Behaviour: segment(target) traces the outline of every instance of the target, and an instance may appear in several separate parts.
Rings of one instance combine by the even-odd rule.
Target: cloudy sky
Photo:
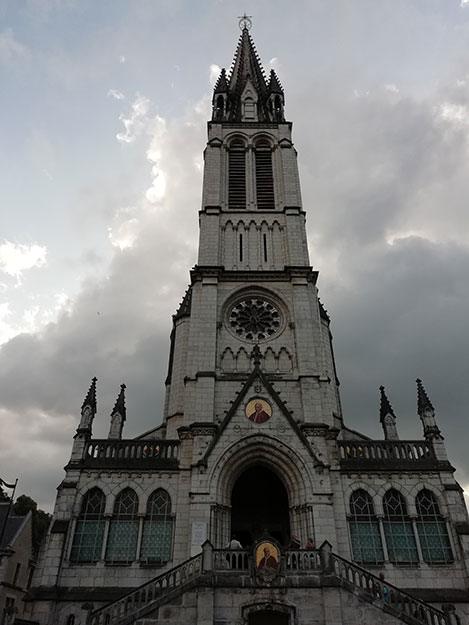
[[[459,481],[468,486],[469,332],[469,0],[297,0],[287,3],[276,0],[0,0],[0,336],[0,476],[9,481],[19,476],[19,488],[50,509],[62,476],[84,396],[94,374],[100,379],[95,435],[107,434],[109,415],[122,382],[127,383],[127,437],[143,432],[160,422],[171,318],[188,283],[188,271],[196,259],[202,164],[212,86],[220,66],[229,67],[239,34],[236,18],[245,11],[254,17],[252,34],[266,69],[275,68],[286,91],[286,116],[294,122],[312,263],[319,272],[320,297],[330,312],[346,422],[371,436],[382,437],[378,420],[378,385],[384,384],[397,415],[401,438],[421,438],[421,427],[416,412],[415,377],[421,377],[434,404]]]

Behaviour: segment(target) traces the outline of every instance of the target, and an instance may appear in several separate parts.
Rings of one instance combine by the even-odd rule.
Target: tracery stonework
[[[229,319],[229,323],[231,328],[239,337],[253,342],[266,339],[275,335],[280,328],[280,314],[276,307],[271,303],[261,298],[250,297],[239,302],[232,308]]]

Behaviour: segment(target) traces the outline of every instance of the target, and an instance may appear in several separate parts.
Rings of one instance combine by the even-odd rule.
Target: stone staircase
[[[223,586],[226,581],[233,587],[233,576],[241,576],[243,588],[257,587],[253,575],[253,558],[251,550],[215,550],[207,540],[201,553],[177,565],[113,602],[88,613],[87,625],[147,625],[173,621],[170,610],[177,611],[184,594],[194,588]],[[453,606],[445,605],[443,611],[426,604],[386,581],[381,580],[365,569],[333,553],[330,544],[326,542],[317,550],[285,551],[282,556],[279,577],[282,587],[295,587],[301,577],[303,587],[309,580],[313,586],[340,586],[374,607],[408,625],[460,625]],[[159,617],[157,609],[163,606],[168,614]]]

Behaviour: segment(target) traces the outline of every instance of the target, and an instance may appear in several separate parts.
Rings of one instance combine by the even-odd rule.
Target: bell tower
[[[343,424],[328,315],[317,297],[317,273],[310,265],[292,124],[285,119],[283,90],[274,71],[266,78],[249,31],[250,19],[242,16],[241,34],[230,71],[221,70],[213,95],[213,111],[206,144],[198,262],[190,274],[190,284],[173,319],[163,424],[134,438],[125,438],[124,425],[129,419],[123,384],[112,412],[108,439],[92,437],[97,408],[95,378],[85,399],[64,480],[59,486],[53,520],[39,559],[35,581],[29,592],[32,623],[77,623],[127,625],[140,622],[209,625],[219,623],[298,625],[353,624],[358,612],[363,622],[457,625],[469,614],[469,521],[460,487],[454,478],[434,408],[419,378],[417,411],[423,425],[422,439],[401,440],[397,428],[398,419],[382,385],[379,415],[385,438],[375,441]]]
[[[274,71],[266,76],[250,33],[251,21],[244,16],[240,21],[241,33],[230,71],[222,70],[214,88],[212,118],[208,123],[208,139],[204,154],[205,160],[201,209],[199,213],[200,232],[198,261],[191,273],[191,284],[174,318],[167,388],[166,414],[167,436],[173,438],[181,426],[189,427],[193,423],[220,423],[254,366],[252,355],[253,347],[258,346],[260,361],[259,368],[274,384],[297,423],[315,422],[334,429],[341,426],[341,412],[328,317],[318,298],[316,286],[317,274],[310,266],[296,153],[292,140],[292,125],[284,116],[284,91]]]

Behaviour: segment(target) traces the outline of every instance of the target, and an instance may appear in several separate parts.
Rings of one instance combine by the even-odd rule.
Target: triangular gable
[[[324,466],[322,461],[317,458],[304,434],[283,401],[282,401],[265,374],[260,368],[260,353],[254,349],[254,367],[243,387],[236,397],[222,422],[219,427],[214,437],[211,441],[203,457],[198,463],[198,465],[206,466],[208,458],[217,444],[232,418],[237,413],[238,409],[257,380],[259,380],[279,410],[285,417],[291,428],[302,442],[314,461],[315,466]]]

